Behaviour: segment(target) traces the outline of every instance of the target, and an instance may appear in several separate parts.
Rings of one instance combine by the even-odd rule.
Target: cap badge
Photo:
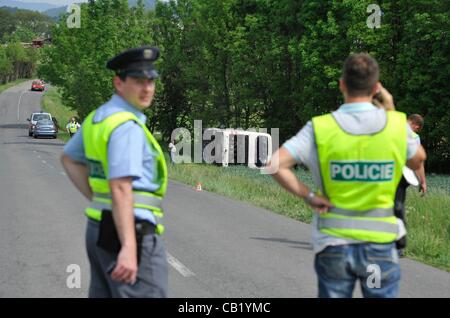
[[[150,49],[145,49],[143,53],[145,59],[151,59],[153,54],[152,50]]]

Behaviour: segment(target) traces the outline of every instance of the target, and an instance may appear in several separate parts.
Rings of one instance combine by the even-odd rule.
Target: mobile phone
[[[379,101],[381,103],[383,103],[383,100],[381,95],[381,91],[377,92],[373,97],[373,99]]]

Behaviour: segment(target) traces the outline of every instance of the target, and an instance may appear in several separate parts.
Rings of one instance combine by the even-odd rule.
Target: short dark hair
[[[408,116],[408,120],[412,122],[414,124],[418,126],[419,126],[420,129],[422,129],[424,124],[424,120],[422,116],[418,114],[412,114]]]
[[[365,53],[352,54],[345,60],[343,70],[343,80],[346,86],[348,95],[353,97],[364,96],[370,96],[375,85],[379,79],[379,67],[377,61],[369,55]]]
[[[126,80],[127,74],[125,72],[121,72],[121,73],[116,74],[121,80],[123,82],[127,81]]]

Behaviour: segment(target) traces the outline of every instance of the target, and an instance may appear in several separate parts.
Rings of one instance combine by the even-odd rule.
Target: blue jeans
[[[400,267],[398,263],[398,255],[395,247],[395,243],[386,244],[362,243],[337,246],[329,246],[315,256],[315,268],[318,278],[319,298],[351,298],[356,281],[360,281],[363,296],[369,298],[393,298],[397,296],[400,279]]]

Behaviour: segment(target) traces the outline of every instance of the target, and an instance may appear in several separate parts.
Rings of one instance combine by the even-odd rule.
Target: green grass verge
[[[260,174],[259,171],[240,166],[231,166],[227,168],[223,168],[212,165],[200,164],[183,164],[169,165],[169,177],[173,179],[195,187],[197,182],[202,182],[202,189],[220,194],[241,201],[247,202],[276,212],[283,215],[305,222],[310,222],[311,218],[311,213],[302,200],[299,199],[284,190],[274,182],[270,176]],[[307,180],[309,175],[301,169],[296,173],[304,174]],[[311,177],[308,183],[312,183]]]
[[[74,116],[77,117],[77,112],[65,106],[62,101],[61,96],[56,87],[50,87],[50,89],[45,92],[43,96],[41,104],[43,110],[52,114],[52,116],[56,118],[60,127],[58,134],[58,139],[67,142],[70,138],[69,134],[66,131],[66,125],[70,118]]]
[[[407,240],[406,256],[418,260],[436,267],[444,269],[450,272],[450,197],[447,192],[442,189],[438,189],[432,190],[423,198],[418,194],[416,189],[413,188],[408,190],[407,201],[406,217],[408,233]]]
[[[261,174],[257,171],[241,166],[233,166],[225,168],[212,165],[198,164],[181,164],[169,165],[169,177],[194,187],[200,181],[204,190],[214,192],[241,201],[250,203],[303,222],[310,223],[313,212],[299,199],[283,190],[270,176]],[[450,201],[450,187],[446,188],[448,176],[429,176],[429,194],[423,198],[417,193],[417,189],[413,188],[408,189],[407,204],[408,245],[405,254],[409,257],[450,272],[450,215],[449,211]],[[294,171],[302,181],[314,188],[311,174],[303,169],[299,169]]]
[[[31,80],[29,79],[19,79],[14,81],[6,83],[7,84],[0,85],[0,93],[1,93],[7,89],[22,83]]]

